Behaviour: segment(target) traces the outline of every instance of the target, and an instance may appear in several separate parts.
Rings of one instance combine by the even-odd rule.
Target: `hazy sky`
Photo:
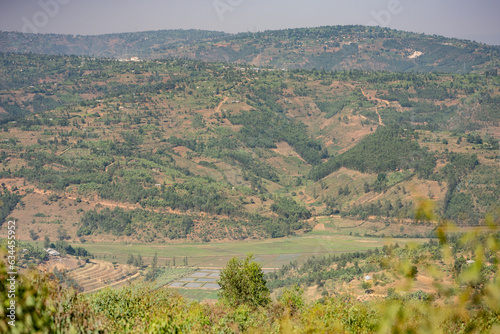
[[[85,35],[137,31],[169,29],[204,29],[231,32],[256,31],[287,28],[353,24],[372,25],[380,25],[402,30],[470,39],[490,44],[500,45],[500,0],[307,0],[134,0],[0,0],[0,30],[48,33],[81,34]]]

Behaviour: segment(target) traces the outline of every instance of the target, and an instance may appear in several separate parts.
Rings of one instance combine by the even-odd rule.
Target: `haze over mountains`
[[[27,34],[12,32],[0,32],[0,49],[4,52],[12,52],[88,56],[121,59],[136,57],[140,59],[185,58],[207,61],[238,63],[246,63],[260,67],[267,66],[279,69],[361,70],[401,72],[415,72],[478,73],[499,67],[500,47],[487,45],[469,41],[399,31],[385,28],[357,26],[330,26],[326,27],[291,29],[250,33],[229,34],[221,32],[194,30],[168,30],[88,36],[45,34]]]

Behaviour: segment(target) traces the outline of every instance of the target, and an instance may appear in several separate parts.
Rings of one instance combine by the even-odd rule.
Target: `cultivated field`
[[[68,275],[75,280],[84,292],[94,292],[106,287],[111,287],[116,288],[122,286],[135,279],[140,275],[138,271],[126,265],[118,264],[113,264],[107,261],[91,260],[85,266],[69,271]]]
[[[136,255],[141,254],[145,264],[149,264],[156,253],[158,257],[158,263],[163,266],[168,261],[172,262],[175,256],[177,266],[184,266],[182,261],[184,257],[188,258],[188,267],[197,267],[203,269],[215,269],[224,267],[231,257],[242,257],[251,252],[263,268],[278,268],[295,260],[301,262],[313,255],[326,255],[334,253],[338,254],[380,248],[387,244],[399,243],[401,245],[412,242],[421,243],[429,239],[391,238],[365,237],[358,235],[346,235],[330,230],[314,231],[305,235],[275,239],[242,241],[222,243],[191,243],[171,245],[133,244],[87,243],[82,246],[99,258],[111,260],[124,264],[130,254]]]

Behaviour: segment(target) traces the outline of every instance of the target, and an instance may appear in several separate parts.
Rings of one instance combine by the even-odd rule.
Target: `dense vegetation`
[[[461,224],[477,225],[485,214],[495,207],[496,190],[484,181],[485,172],[493,177],[490,184],[497,183],[498,173],[492,173],[498,160],[498,138],[491,132],[498,118],[498,77],[490,74],[454,75],[352,71],[338,72],[293,70],[289,71],[259,70],[244,66],[235,69],[222,64],[182,60],[166,60],[151,62],[127,62],[71,56],[21,55],[2,53],[3,92],[10,92],[0,96],[2,130],[0,147],[1,175],[4,180],[23,180],[5,200],[4,215],[22,215],[24,198],[31,198],[36,190],[47,193],[42,205],[57,206],[70,217],[62,220],[63,224],[77,224],[73,237],[88,239],[100,234],[124,238],[132,237],[145,242],[188,238],[200,241],[262,237],[280,237],[311,229],[306,219],[335,212],[360,219],[414,219],[409,183],[419,179],[430,187],[433,181],[447,187],[437,199],[445,215]],[[359,179],[337,183],[332,180],[343,175],[345,169],[360,172]],[[25,218],[41,226],[33,229],[43,236],[42,227],[34,216]],[[120,203],[121,209],[103,209],[109,202]],[[460,162],[472,153],[478,156],[471,162]],[[68,204],[68,196],[78,200]],[[465,188],[462,179],[470,179]],[[87,202],[91,207],[82,209]]]
[[[447,179],[448,183],[448,190],[445,199],[444,210],[447,217],[456,221],[459,219],[468,221],[469,222],[477,221],[477,217],[474,217],[474,212],[469,209],[473,206],[472,199],[470,195],[458,192],[459,185],[467,174],[474,170],[479,163],[476,155],[451,154],[449,160],[450,161],[443,169],[443,173]]]
[[[395,171],[401,169],[413,169],[421,177],[428,177],[432,174],[436,164],[435,157],[426,150],[420,147],[418,143],[412,140],[412,136],[418,136],[418,133],[408,131],[397,126],[380,127],[374,134],[365,137],[355,147],[339,156],[334,157],[319,167],[312,170],[311,174],[311,178],[318,180],[328,175],[337,170],[341,167],[345,167],[363,172],[369,172],[378,173]]]
[[[0,216],[0,226],[2,226],[5,222],[6,218],[8,217],[11,212],[17,205],[21,200],[22,197],[20,195],[12,193],[6,189],[5,188],[3,193],[0,197],[0,203],[1,207]]]

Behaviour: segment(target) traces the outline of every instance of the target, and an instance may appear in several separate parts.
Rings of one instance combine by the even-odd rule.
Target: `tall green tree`
[[[266,285],[263,272],[260,265],[254,261],[253,254],[248,254],[244,261],[235,257],[230,260],[222,271],[218,283],[221,287],[219,295],[223,301],[232,306],[247,305],[255,308],[267,305],[270,301],[270,292]]]
[[[127,264],[132,265],[135,263],[135,259],[133,255],[134,254],[129,254],[127,262]]]
[[[139,268],[141,268],[144,264],[143,260],[140,254],[137,254],[139,255],[135,258],[134,263],[134,265]]]

